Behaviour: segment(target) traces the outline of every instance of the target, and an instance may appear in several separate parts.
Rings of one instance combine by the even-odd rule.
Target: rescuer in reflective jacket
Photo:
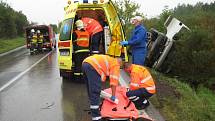
[[[91,50],[93,54],[97,54],[99,53],[99,49],[100,41],[102,37],[103,32],[103,28],[97,20],[91,18],[85,17],[84,16],[81,20],[83,21],[85,29],[86,30],[89,32],[91,39]]]
[[[81,73],[81,66],[84,59],[89,56],[90,52],[89,45],[89,40],[90,36],[88,32],[84,29],[84,25],[82,20],[77,20],[75,24],[76,24],[76,26],[77,30],[74,31],[72,36],[73,44],[74,53],[75,57],[74,56],[73,60],[75,63],[74,74],[80,75]]]
[[[133,31],[131,38],[127,41],[123,41],[122,40],[121,45],[127,45],[131,46],[132,54],[132,62],[133,64],[142,65],[143,67],[145,59],[147,52],[147,47],[146,49],[147,41],[147,32],[145,28],[141,23],[142,21],[142,17],[138,16],[137,16],[133,18],[132,17],[131,22],[134,26],[135,24],[135,29]]]
[[[43,36],[43,34],[42,36],[40,30],[37,30],[37,43],[42,44],[43,42],[43,38],[44,40]]]
[[[129,99],[134,103],[137,109],[143,109],[150,105],[149,104],[148,98],[150,98],[156,92],[155,88],[155,84],[153,79],[150,73],[145,67],[138,65],[127,63],[125,63],[125,71],[127,71],[130,75],[131,80],[130,81],[129,90],[126,94]]]
[[[73,39],[72,39],[73,41],[74,46],[75,44],[74,50],[75,48],[75,53],[80,52],[84,52],[89,51],[89,40],[90,36],[88,32],[88,30],[87,32],[84,28],[84,25],[82,20],[77,20],[75,24],[76,24],[77,30],[76,29],[73,33],[73,37],[72,35]]]
[[[100,110],[99,112],[100,96],[102,82],[104,82],[106,81],[106,77],[109,77],[111,89],[112,89],[112,95],[111,100],[114,101],[115,101],[116,97],[115,96],[116,87],[118,84],[119,77],[120,73],[120,69],[121,59],[117,59],[109,56],[107,55],[101,55],[95,54],[95,55],[87,57],[83,62],[82,65],[82,69],[84,73],[87,86],[88,94],[90,102],[90,106],[92,118],[93,121],[100,121],[101,119]]]

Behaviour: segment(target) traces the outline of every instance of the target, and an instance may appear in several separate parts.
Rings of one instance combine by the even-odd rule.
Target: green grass
[[[165,95],[166,92],[164,88],[159,90],[162,91],[163,89],[164,94],[162,94],[162,92],[158,92],[161,94],[156,94],[151,100],[154,105],[158,108],[167,121],[215,121],[215,95],[213,92],[206,88],[202,87],[200,87],[195,91],[187,84],[181,82],[176,79],[166,77],[158,72],[152,71],[153,76],[156,78],[156,83],[161,83],[170,86],[172,90],[168,90],[173,92],[171,96],[169,94]]]
[[[19,38],[9,39],[0,39],[0,53],[3,53],[11,50],[21,46],[25,45],[25,39],[22,37],[17,37]]]

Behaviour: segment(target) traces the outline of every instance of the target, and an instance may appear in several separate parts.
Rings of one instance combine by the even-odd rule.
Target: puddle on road
[[[82,82],[81,83],[76,81],[76,82],[68,80],[63,80],[62,88],[63,92],[63,98],[62,96],[63,104],[62,102],[63,106],[62,105],[64,112],[64,121],[91,121],[91,116],[88,112],[87,110],[89,110],[88,96],[87,95],[86,85]]]

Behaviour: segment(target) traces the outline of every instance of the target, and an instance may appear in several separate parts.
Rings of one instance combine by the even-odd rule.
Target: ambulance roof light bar
[[[69,4],[74,3],[79,3],[77,2],[82,3],[88,3],[99,4],[103,4],[109,1],[110,0],[68,0],[68,3],[71,3]]]

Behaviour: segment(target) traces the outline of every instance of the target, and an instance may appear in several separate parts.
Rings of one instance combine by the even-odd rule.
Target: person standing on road
[[[91,39],[91,50],[92,54],[96,54],[100,53],[99,50],[100,42],[101,38],[102,40],[103,28],[97,20],[91,18],[85,17],[84,16],[81,20],[83,21],[85,29],[86,30],[89,32]]]
[[[138,65],[127,63],[124,64],[125,69],[130,75],[130,81],[129,90],[126,94],[129,99],[134,103],[137,109],[145,109],[148,105],[149,107],[149,103],[148,99],[156,92],[155,85],[154,81],[150,73],[145,67]]]
[[[100,94],[102,86],[102,82],[104,82],[106,81],[106,77],[109,77],[110,82],[110,86],[112,90],[112,94],[111,99],[113,101],[115,101],[116,97],[115,96],[116,91],[116,87],[118,84],[119,77],[120,73],[120,67],[121,59],[117,59],[109,56],[107,55],[101,55],[95,54],[95,55],[87,57],[83,62],[82,65],[82,70],[83,70],[87,86],[88,95],[90,102],[90,107],[92,118],[93,121],[101,121],[101,117],[99,109],[100,99]]]
[[[135,29],[133,30],[132,37],[127,41],[123,41],[119,44],[126,46],[127,45],[131,46],[132,50],[132,62],[133,64],[142,65],[143,67],[145,59],[147,52],[147,47],[146,49],[147,41],[147,32],[145,28],[141,23],[142,21],[142,17],[140,16],[135,16],[135,17],[131,19],[131,22],[134,26],[135,24]]]

